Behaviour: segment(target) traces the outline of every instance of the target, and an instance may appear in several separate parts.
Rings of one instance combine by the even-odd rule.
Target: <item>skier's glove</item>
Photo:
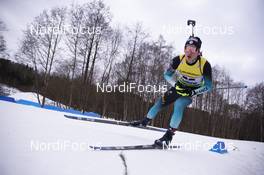
[[[187,96],[191,97],[195,95],[197,93],[195,91],[190,88],[184,88],[179,85],[176,84],[175,88],[177,93],[182,96]]]

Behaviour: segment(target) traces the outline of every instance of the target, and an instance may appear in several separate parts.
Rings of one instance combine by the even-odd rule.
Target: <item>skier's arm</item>
[[[194,90],[195,94],[198,94],[196,95],[211,91],[212,89],[212,73],[211,66],[209,62],[206,62],[204,66],[203,74],[204,80],[204,84],[203,86],[199,88]]]
[[[173,79],[173,75],[175,71],[180,63],[180,57],[178,56],[174,58],[173,58],[172,62],[169,67],[164,73],[164,77],[167,82],[173,86],[175,86],[176,81]]]

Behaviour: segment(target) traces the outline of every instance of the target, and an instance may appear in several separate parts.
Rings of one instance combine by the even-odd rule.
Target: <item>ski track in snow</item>
[[[54,175],[61,174],[69,175],[80,174],[120,175],[124,174],[124,165],[119,155],[121,151],[95,151],[88,149],[89,145],[127,145],[150,144],[156,139],[162,136],[162,132],[153,131],[136,128],[114,125],[68,119],[63,116],[64,113],[7,102],[0,101],[0,135],[1,139],[0,150],[1,155],[0,166],[0,175],[13,175],[17,174],[24,175],[45,175],[50,174]],[[225,174],[232,175],[244,175],[263,174],[264,170],[264,144],[259,142],[243,141],[217,138],[181,132],[177,132],[173,140],[173,144],[181,144],[183,147],[177,150],[143,150],[123,151],[126,161],[129,175],[143,175],[147,174],[156,175],[176,174],[185,175],[199,174],[204,175],[221,175]],[[228,149],[228,154],[219,154],[207,150],[214,145],[219,140],[224,141]],[[192,149],[193,145],[197,145],[198,149]],[[39,150],[35,147],[39,142]],[[209,147],[203,147],[200,145],[206,145]],[[67,145],[64,148],[60,145]]]

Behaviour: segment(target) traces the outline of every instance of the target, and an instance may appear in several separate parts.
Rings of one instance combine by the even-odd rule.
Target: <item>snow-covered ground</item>
[[[12,97],[16,100],[26,100],[38,103],[38,101],[37,94],[32,92],[20,92],[22,91],[8,95],[11,97]],[[66,106],[62,104],[61,104],[49,99],[50,98],[46,98],[45,101],[45,105],[47,105],[58,106],[62,108],[66,108]],[[43,96],[41,95],[39,95],[40,102],[41,101],[42,101]]]
[[[22,92],[18,90],[18,89],[10,87],[4,84],[0,83],[0,90],[3,92],[0,92],[4,94],[2,95],[11,95],[16,94],[20,92]]]
[[[15,88],[7,86],[8,85],[2,84],[0,82],[0,88],[3,94],[4,95],[8,95],[6,96],[13,97],[16,101],[20,100],[24,100],[31,101],[37,103],[38,103],[38,101],[37,94],[32,92],[23,92]],[[50,98],[46,98],[45,101],[45,105],[57,106],[62,108],[66,108],[68,107],[62,104],[49,99]],[[42,101],[43,96],[41,95],[39,95],[40,102],[41,101]]]
[[[120,155],[121,151],[94,151],[89,149],[89,145],[126,145],[149,144],[164,134],[161,132],[153,131],[136,128],[68,119],[64,117],[62,112],[59,112],[17,104],[9,102],[0,101],[0,136],[1,140],[0,149],[0,174],[3,175],[48,175],[56,175],[61,174],[74,175],[78,174],[93,175],[91,174],[106,175],[110,174],[117,175],[121,175],[125,172],[123,163]],[[222,139],[181,132],[177,132],[173,140],[173,144],[182,146],[182,149],[172,150],[143,150],[123,151],[122,153],[126,159],[128,174],[131,175],[169,175],[173,174],[188,175],[222,175],[226,174],[231,175],[243,175],[264,174],[264,143],[256,142]],[[215,153],[207,150],[211,147],[219,140],[224,141],[228,148],[228,153],[224,154]]]

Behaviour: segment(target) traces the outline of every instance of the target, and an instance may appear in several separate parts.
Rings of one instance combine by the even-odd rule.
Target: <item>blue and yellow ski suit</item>
[[[186,61],[185,55],[179,55],[172,59],[172,61],[168,69],[164,73],[164,78],[173,86],[159,98],[149,111],[146,118],[154,119],[159,111],[164,107],[174,102],[174,110],[170,122],[170,127],[177,129],[179,126],[182,119],[184,110],[188,105],[192,103],[192,96],[204,93],[212,89],[212,73],[210,64],[204,57],[198,56],[197,60],[194,63],[190,64]],[[184,93],[185,89],[188,92],[192,92],[192,94],[189,93]],[[176,82],[174,79],[174,75],[176,75]]]

